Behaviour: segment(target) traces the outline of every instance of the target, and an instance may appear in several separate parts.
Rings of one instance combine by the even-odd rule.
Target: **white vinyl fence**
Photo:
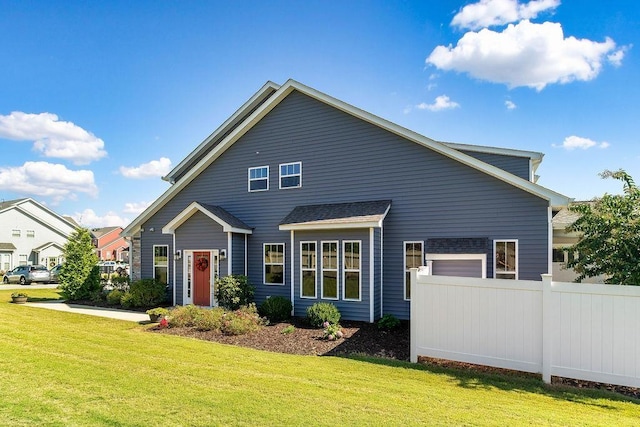
[[[545,382],[551,382],[551,375],[635,387],[640,387],[640,287],[552,282],[549,274],[542,275],[542,281],[487,279],[424,275],[412,268],[411,275],[411,359],[415,363],[420,355],[541,374]]]

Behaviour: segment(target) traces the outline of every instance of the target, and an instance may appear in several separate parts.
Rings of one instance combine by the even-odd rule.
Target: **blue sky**
[[[601,170],[624,168],[640,182],[640,83],[640,65],[637,42],[640,32],[640,7],[636,1],[483,0],[479,1],[280,1],[258,2],[172,1],[50,2],[0,0],[0,30],[3,34],[0,79],[0,199],[30,197],[90,227],[127,224],[169,187],[163,177],[268,80],[281,84],[290,78],[436,140],[545,152],[545,158],[538,171],[540,184],[579,200],[621,191],[620,183],[599,178]]]

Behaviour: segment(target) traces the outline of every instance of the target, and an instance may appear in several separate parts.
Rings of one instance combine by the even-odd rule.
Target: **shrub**
[[[255,304],[250,304],[247,306],[241,307],[241,308],[232,312],[227,312],[224,317],[224,320],[222,325],[221,332],[227,335],[243,335],[258,330],[264,323],[258,314]]]
[[[170,327],[189,327],[193,326],[197,323],[197,319],[201,316],[202,309],[194,305],[189,305],[185,306],[180,306],[176,307],[170,311],[168,318],[168,323]]]
[[[327,321],[323,323],[324,330],[323,333],[323,338],[332,341],[339,339],[343,337],[343,333],[339,324],[333,324]]]
[[[291,301],[288,298],[280,296],[274,296],[266,299],[260,306],[258,310],[260,315],[267,318],[271,322],[277,322],[289,319],[291,317],[292,305]]]
[[[131,284],[128,292],[131,296],[131,307],[148,307],[160,305],[165,301],[165,289],[166,285],[155,279],[143,279],[135,281]]]
[[[328,322],[331,324],[338,324],[341,316],[339,311],[333,303],[318,302],[307,308],[306,315],[307,313],[307,320],[310,325],[318,328],[323,327],[324,322]]]
[[[194,326],[197,330],[204,331],[220,331],[223,324],[223,320],[225,313],[223,308],[217,307],[219,308],[205,309],[201,309],[198,316],[195,317],[194,322]]]
[[[243,306],[247,305],[253,302],[254,292],[254,288],[249,282],[247,276],[237,275],[229,275],[227,276],[217,278],[215,282],[215,296],[220,306],[230,310],[236,310]]]
[[[379,329],[384,329],[391,330],[397,328],[400,324],[400,320],[393,315],[391,314],[385,314],[383,317],[378,320],[377,325]]]
[[[78,228],[69,237],[64,247],[64,257],[67,261],[62,264],[59,275],[59,286],[61,293],[66,299],[73,300],[82,300],[89,299],[94,291],[100,290],[100,274],[99,267],[96,265],[97,261],[91,235],[88,229],[84,228]]]
[[[124,292],[120,290],[116,289],[107,294],[106,298],[107,302],[107,304],[112,305],[120,305],[121,303],[121,299],[124,294]]]
[[[289,325],[282,329],[281,334],[286,335],[294,333],[296,328],[292,325]]]
[[[114,275],[111,279],[111,284],[113,288],[121,291],[125,291],[129,290],[130,285],[130,281],[128,276],[116,276]]]
[[[120,303],[123,308],[130,308],[134,306],[133,301],[133,296],[130,292],[126,291],[128,292],[123,293],[120,300]]]

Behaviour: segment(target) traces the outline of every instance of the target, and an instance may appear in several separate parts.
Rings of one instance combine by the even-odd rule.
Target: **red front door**
[[[211,277],[210,252],[194,252],[194,298],[193,300],[195,305],[204,306],[211,306]]]

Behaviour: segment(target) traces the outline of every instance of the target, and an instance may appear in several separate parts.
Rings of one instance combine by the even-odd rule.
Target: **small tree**
[[[219,305],[230,310],[236,310],[241,307],[249,304],[253,302],[254,294],[254,288],[249,282],[247,277],[242,275],[230,275],[216,278],[215,285],[215,289],[214,293]]]
[[[603,178],[612,178],[623,181],[623,195],[606,194],[602,197],[594,200],[591,204],[575,204],[568,209],[582,215],[566,230],[581,233],[580,240],[567,250],[577,253],[576,257],[567,263],[567,268],[573,268],[578,274],[575,282],[580,282],[585,278],[606,275],[605,284],[640,285],[640,191],[629,174],[622,170],[612,172],[607,170],[599,175]]]
[[[72,233],[64,247],[63,251],[65,260],[60,270],[59,281],[63,296],[72,300],[89,299],[93,293],[100,290],[100,279],[99,268],[97,265],[98,260],[89,230],[85,228],[79,228]]]

